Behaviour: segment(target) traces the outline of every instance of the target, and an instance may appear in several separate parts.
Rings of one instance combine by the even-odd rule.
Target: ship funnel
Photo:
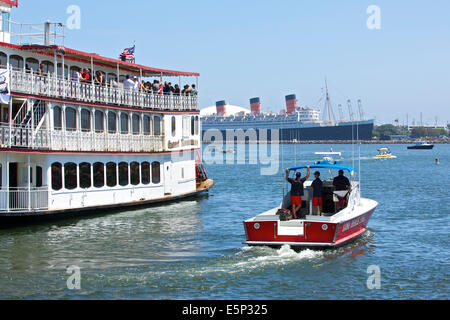
[[[220,101],[216,102],[216,111],[218,116],[226,116],[227,112],[226,111],[226,101]]]
[[[262,112],[261,107],[260,98],[252,98],[254,99],[250,99],[251,111],[252,115],[257,115],[261,113]]]
[[[294,113],[297,107],[297,102],[296,95],[294,94],[292,95],[290,95],[286,96],[286,105],[287,113],[290,114]]]

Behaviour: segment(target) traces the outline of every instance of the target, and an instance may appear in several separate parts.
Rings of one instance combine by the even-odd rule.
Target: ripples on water
[[[92,217],[0,231],[0,298],[13,298],[150,299],[436,299],[448,299],[449,253],[449,191],[446,185],[450,179],[450,153],[448,145],[443,145],[430,152],[407,151],[405,146],[392,146],[392,150],[399,159],[382,161],[373,159],[377,146],[362,146],[363,195],[377,200],[380,205],[369,225],[370,229],[363,237],[354,243],[337,250],[295,252],[288,247],[278,249],[244,247],[241,243],[245,238],[242,221],[279,204],[281,195],[282,170],[275,176],[260,176],[260,168],[256,165],[209,165],[207,173],[216,180],[216,186],[209,196],[158,206]],[[284,166],[309,163],[314,160],[314,151],[327,151],[329,146],[291,146],[284,146]],[[66,268],[72,265],[80,266],[82,274],[81,291],[69,291],[66,285]],[[367,268],[374,264],[381,268],[382,290],[367,290]],[[344,152],[347,164],[351,164],[351,146],[335,146],[334,150]],[[441,166],[433,165],[436,157],[440,158]]]

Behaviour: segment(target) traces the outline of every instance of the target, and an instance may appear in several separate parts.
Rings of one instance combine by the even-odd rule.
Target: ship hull
[[[361,140],[372,140],[373,137],[374,121],[363,121],[365,122],[343,123],[335,125],[320,125],[312,126],[290,125],[273,125],[265,124],[257,126],[243,122],[230,123],[206,122],[202,123],[202,128],[204,140],[206,143],[211,133],[219,131],[222,135],[224,141],[239,139],[238,130],[243,130],[246,135],[245,139],[248,140],[252,138],[252,134],[254,131],[253,138],[260,140],[277,140],[274,131],[278,130],[278,138],[282,141],[349,141],[358,139]]]
[[[409,150],[432,150],[434,147],[434,145],[427,145],[425,146],[410,146],[406,148]]]
[[[52,210],[31,212],[21,211],[6,213],[0,213],[0,229],[16,226],[39,224],[51,221],[55,221],[92,216],[100,214],[112,214],[126,209],[141,208],[152,206],[152,205],[157,206],[176,201],[180,201],[205,194],[214,186],[214,180],[208,180],[203,183],[198,185],[196,191],[174,196],[166,196],[162,198],[142,201],[137,201],[119,204],[98,206],[96,207],[78,208],[62,210]]]

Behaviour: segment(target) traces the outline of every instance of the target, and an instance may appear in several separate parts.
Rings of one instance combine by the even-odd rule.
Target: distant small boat
[[[220,146],[211,145],[207,147],[207,150],[211,152],[214,152],[226,154],[234,154],[236,153],[235,149],[231,148],[224,149],[224,148]]]
[[[384,148],[386,147],[378,149],[378,153],[376,157],[378,159],[396,159],[397,157],[393,155],[389,148]]]
[[[424,141],[420,141],[415,144],[415,145],[406,147],[409,150],[430,150],[434,148],[434,145],[426,142]]]
[[[340,161],[335,160],[334,157],[335,156],[343,157],[341,152],[335,152],[331,151],[329,152],[316,152],[315,155],[318,155],[323,156],[323,159],[319,161],[316,162],[317,165],[321,165],[319,164],[326,165],[335,165],[340,164]]]

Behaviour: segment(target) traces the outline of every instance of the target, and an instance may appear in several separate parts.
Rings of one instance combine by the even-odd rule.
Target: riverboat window
[[[199,116],[196,116],[195,119],[195,125],[194,123],[195,130],[194,134],[197,135],[199,135],[199,131],[200,125],[199,120]]]
[[[73,108],[68,107],[65,109],[66,127],[66,131],[76,131],[77,129],[77,113],[75,109]]]
[[[122,186],[126,186],[129,184],[128,167],[128,163],[125,163],[123,162],[119,164],[119,185]]]
[[[95,132],[99,133],[103,133],[104,131],[104,114],[102,111],[96,110],[95,113]]]
[[[160,163],[158,162],[153,162],[152,165],[152,183],[154,184],[158,184],[161,182],[161,178]]]
[[[10,13],[8,12],[2,12],[2,27],[1,31],[6,32],[10,32]]]
[[[59,106],[55,106],[53,109],[54,127],[55,130],[62,130],[62,111],[60,107]]]
[[[190,126],[191,124],[190,117],[186,116],[183,116],[182,121],[182,125],[183,125],[182,129],[183,133],[183,137],[189,137],[191,128]]]
[[[41,63],[42,69],[42,73],[47,74],[55,73],[54,72],[54,64],[52,62],[48,61],[44,61]]]
[[[111,163],[107,163],[106,167],[107,185],[109,187],[115,187],[117,184],[117,167],[115,163],[109,162]]]
[[[104,187],[105,183],[104,178],[104,164],[102,163],[96,162],[98,163],[94,163],[93,168],[94,187],[96,188],[100,188]]]
[[[10,65],[15,69],[23,69],[24,65],[24,61],[23,58],[17,55],[11,55],[10,58]]]
[[[90,132],[91,130],[91,112],[88,110],[85,109],[81,110],[81,130],[84,132]]]
[[[69,69],[67,65],[64,65],[64,78],[66,79],[70,78],[69,71]],[[57,72],[59,77],[61,78],[63,77],[62,70],[62,64],[60,63],[58,63],[57,68]]]
[[[36,188],[39,188],[43,186],[43,171],[42,167],[38,166],[36,166]]]
[[[136,162],[132,162],[130,165],[130,172],[131,180],[131,184],[135,186],[140,184],[140,164]]]
[[[111,133],[117,133],[117,128],[116,117],[117,117],[115,113],[113,112],[108,112],[108,132]]]
[[[74,163],[65,163],[64,168],[65,188],[65,189],[70,190],[76,189],[77,187],[77,165]]]
[[[27,58],[25,62],[26,66],[31,69],[32,69],[35,73],[39,67],[39,61],[37,59],[31,58]]]
[[[0,53],[0,65],[4,68],[8,67],[7,66],[7,55],[5,53],[1,52]]]
[[[142,174],[142,184],[146,185],[150,184],[151,180],[150,179],[150,163],[148,162],[143,162],[141,166]]]
[[[80,188],[87,189],[91,187],[91,167],[90,163],[81,163],[79,166],[79,182]]]
[[[191,134],[192,136],[195,135],[195,125],[196,127],[195,117],[191,117]]]
[[[51,167],[52,177],[52,189],[56,191],[58,191],[62,189],[62,165],[59,163],[53,163]]]
[[[140,116],[136,114],[133,114],[132,119],[132,130],[134,135],[136,135],[140,134]]]
[[[152,121],[150,116],[146,115],[144,115],[143,118],[143,134],[146,135],[151,135],[151,121]]]
[[[129,118],[128,114],[124,113],[121,113],[120,117],[121,127],[121,133],[124,134],[128,134],[129,132]]]
[[[161,117],[157,116],[155,116],[154,119],[154,124],[153,128],[154,130],[153,134],[156,136],[160,136],[161,134]]]
[[[171,120],[171,124],[172,136],[175,137],[176,133],[176,119],[174,115]]]

